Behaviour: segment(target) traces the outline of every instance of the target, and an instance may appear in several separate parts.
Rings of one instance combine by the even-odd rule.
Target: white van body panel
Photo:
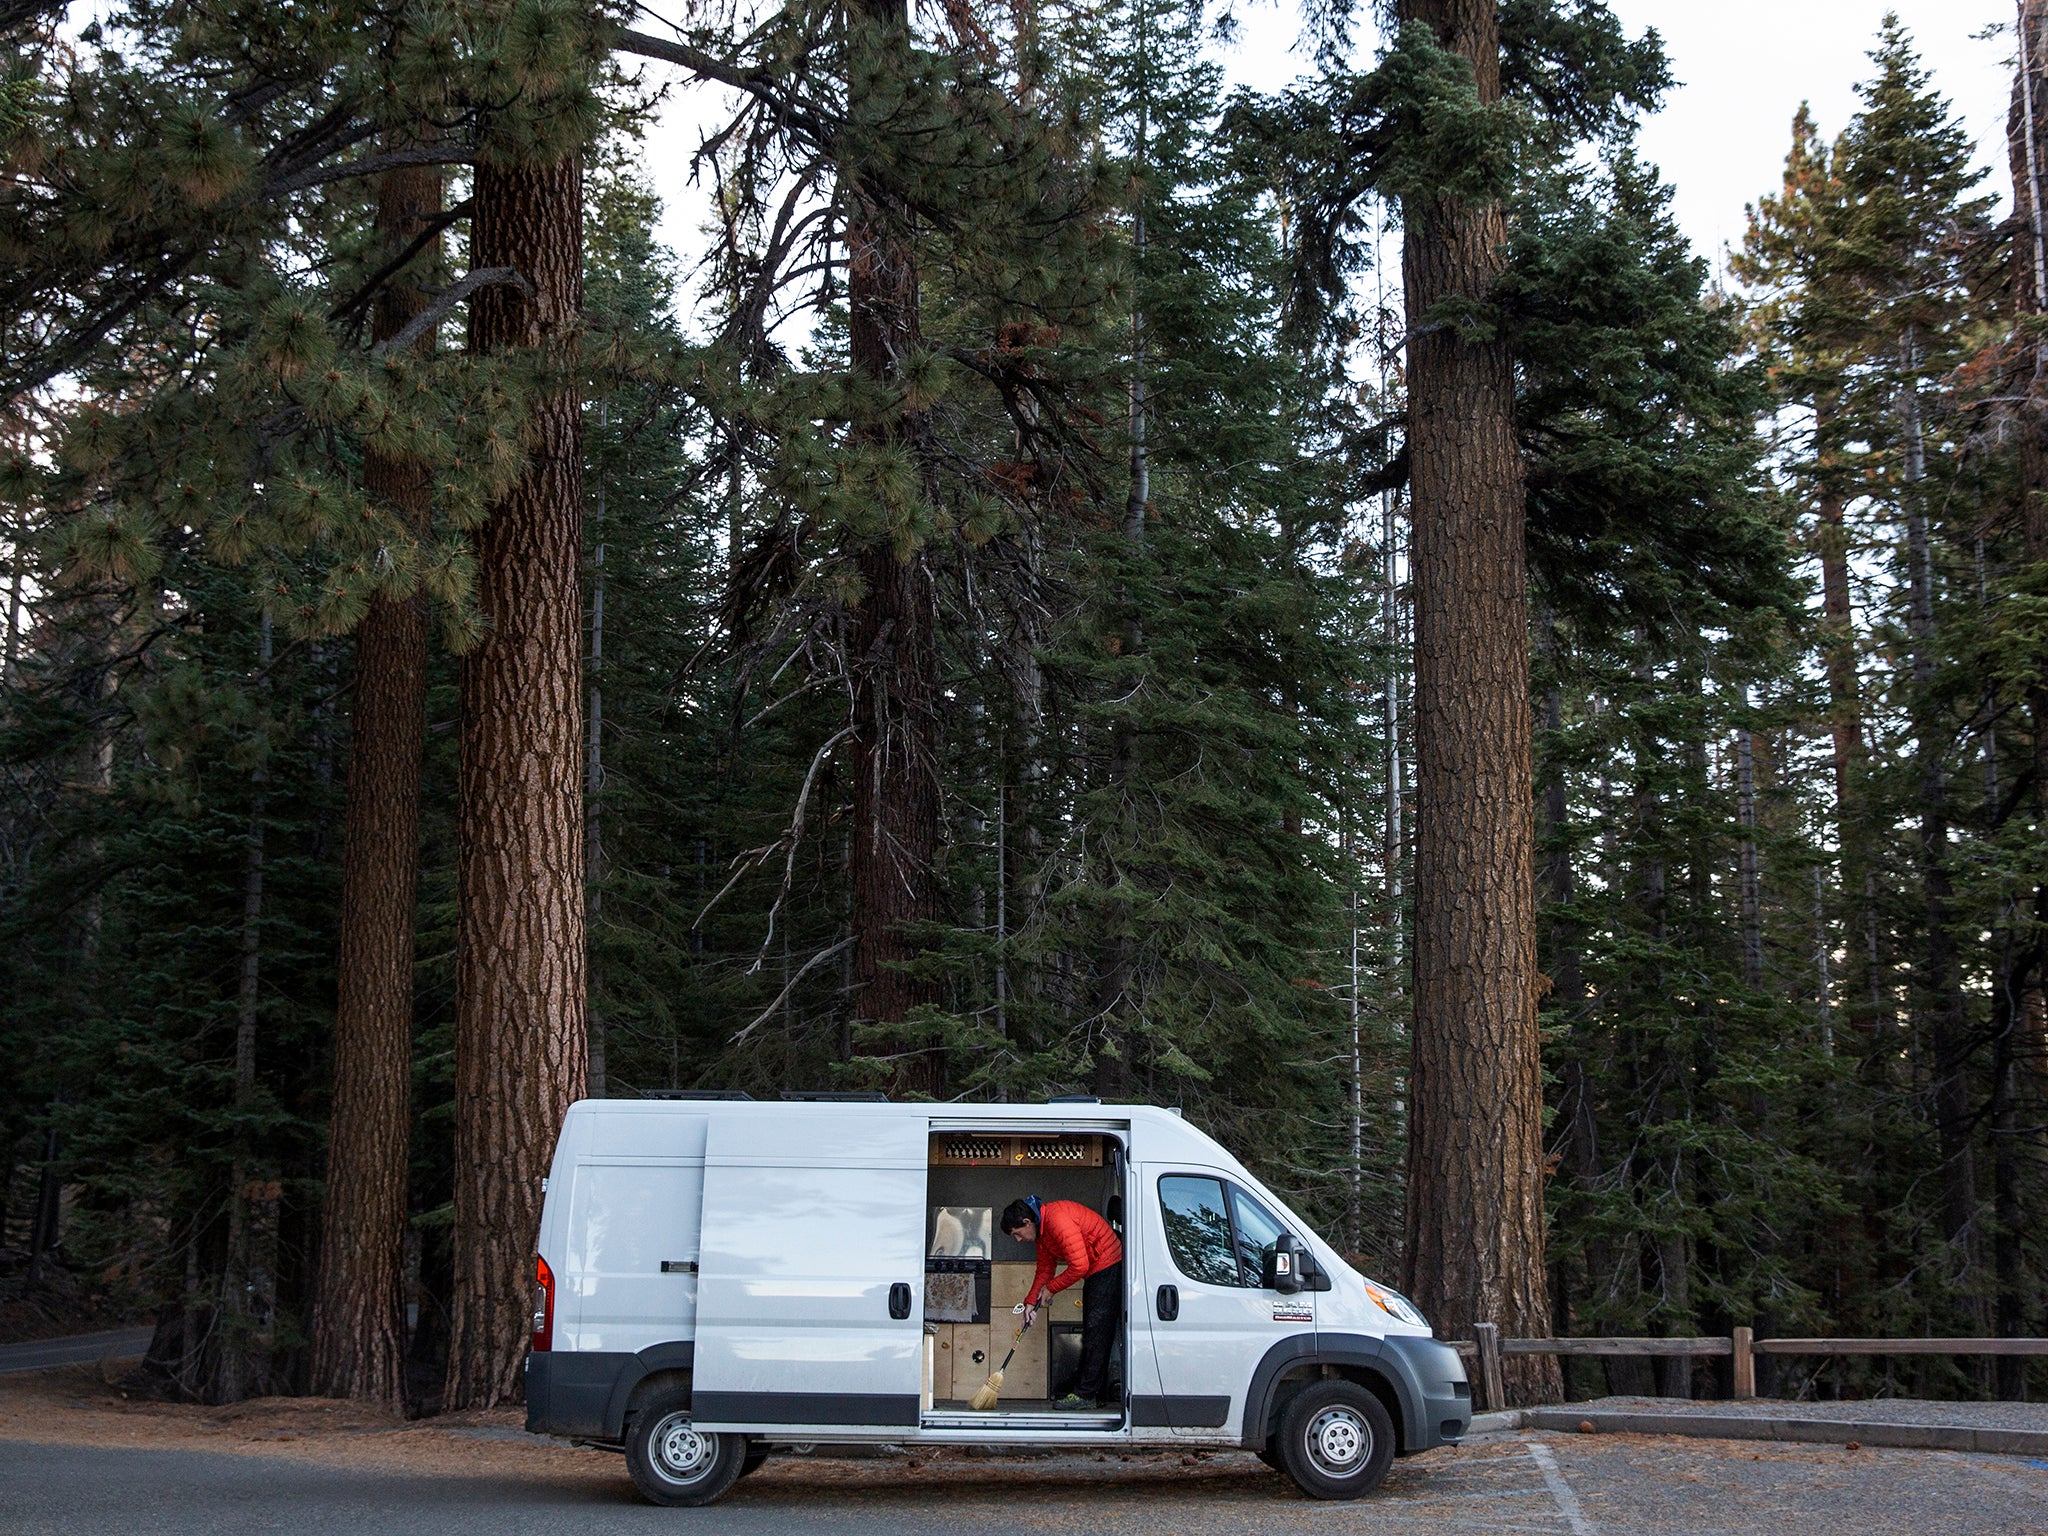
[[[1455,1439],[1470,1416],[1469,1392],[1454,1354],[1380,1308],[1350,1265],[1220,1145],[1171,1111],[1136,1105],[961,1105],[605,1099],[572,1105],[557,1144],[538,1245],[557,1278],[553,1350],[530,1361],[529,1427],[616,1441],[635,1381],[651,1372],[687,1370],[700,1427],[783,1440],[1094,1446],[1138,1442],[1263,1445],[1275,1380],[1288,1361],[1313,1362],[1333,1347],[1364,1363],[1395,1342],[1408,1449]],[[1100,1133],[1124,1142],[1126,1422],[1071,1425],[1049,1413],[975,1416],[923,1410],[925,1227],[931,1134],[957,1130]],[[1178,1171],[1239,1184],[1296,1234],[1328,1278],[1328,1289],[1286,1296],[1253,1287],[1200,1286],[1175,1269],[1158,1212],[1158,1179]],[[1195,1427],[1174,1421],[1188,1404],[1228,1399],[1228,1410]],[[1159,1285],[1179,1287],[1179,1319],[1157,1317]],[[890,1316],[890,1291],[909,1287],[908,1316]]]
[[[1181,1272],[1171,1254],[1162,1218],[1161,1180],[1179,1175],[1254,1190],[1256,1184],[1244,1171],[1188,1162],[1137,1164],[1132,1200],[1145,1211],[1145,1219],[1133,1225],[1154,1290],[1134,1316],[1147,1320],[1160,1393],[1171,1401],[1227,1399],[1229,1406],[1221,1423],[1175,1423],[1173,1439],[1237,1439],[1241,1433],[1246,1394],[1261,1358],[1282,1339],[1315,1332],[1315,1292],[1305,1290],[1289,1296],[1241,1285],[1208,1283]],[[1171,1285],[1177,1294],[1178,1315],[1170,1321],[1160,1319],[1156,1294],[1160,1285]],[[1260,1190],[1261,1203],[1278,1206]]]
[[[593,1157],[576,1165],[570,1198],[572,1244],[558,1293],[566,1289],[575,1297],[574,1321],[565,1331],[558,1315],[556,1347],[583,1350],[635,1351],[678,1337],[695,1336],[698,1276],[675,1266],[698,1260],[704,1174],[703,1162]]]
[[[908,1399],[912,1426],[921,1384],[927,1130],[921,1117],[852,1115],[792,1104],[761,1115],[717,1117],[708,1140],[697,1318],[694,1392],[718,1410],[700,1413],[699,1423],[722,1428],[780,1422],[772,1411],[778,1401],[822,1397]],[[897,1284],[909,1288],[911,1311],[901,1319],[890,1316],[890,1291]]]

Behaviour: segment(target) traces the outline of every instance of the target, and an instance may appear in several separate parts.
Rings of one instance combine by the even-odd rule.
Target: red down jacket
[[[1122,1247],[1117,1235],[1097,1212],[1075,1201],[1057,1200],[1044,1203],[1040,1210],[1035,1280],[1025,1301],[1031,1305],[1121,1261]],[[1064,1272],[1053,1278],[1056,1263],[1066,1264]]]

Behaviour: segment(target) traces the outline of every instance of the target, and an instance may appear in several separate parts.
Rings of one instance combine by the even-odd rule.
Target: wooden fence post
[[[1754,1354],[1753,1349],[1754,1333],[1751,1327],[1737,1326],[1732,1329],[1731,1342],[1731,1397],[1736,1400],[1754,1399],[1756,1395]]]
[[[1481,1322],[1474,1325],[1486,1411],[1496,1412],[1506,1407],[1503,1379],[1498,1325],[1490,1322]]]

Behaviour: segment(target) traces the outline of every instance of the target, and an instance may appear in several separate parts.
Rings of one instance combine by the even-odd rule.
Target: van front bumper
[[[1403,1450],[1412,1453],[1458,1442],[1468,1431],[1473,1413],[1471,1390],[1465,1367],[1456,1350],[1446,1343],[1427,1337],[1391,1336],[1382,1341],[1381,1360],[1403,1377],[1404,1397],[1411,1406]]]

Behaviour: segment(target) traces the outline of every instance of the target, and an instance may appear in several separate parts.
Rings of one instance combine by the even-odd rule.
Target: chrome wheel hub
[[[715,1443],[712,1438],[696,1431],[687,1418],[681,1415],[672,1415],[656,1426],[651,1437],[652,1460],[663,1477],[678,1483],[694,1482],[704,1476],[715,1458]]]
[[[1305,1447],[1311,1461],[1324,1474],[1339,1478],[1351,1476],[1361,1470],[1371,1454],[1373,1436],[1368,1426],[1349,1407],[1333,1406],[1316,1415],[1305,1431]]]

